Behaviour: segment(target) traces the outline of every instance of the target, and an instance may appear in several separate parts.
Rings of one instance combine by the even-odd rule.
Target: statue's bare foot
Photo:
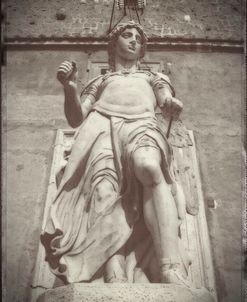
[[[106,281],[106,283],[128,283],[128,279],[123,276],[124,277],[114,277],[112,276],[111,278],[107,278]]]
[[[125,257],[121,254],[115,254],[110,258],[106,264],[105,270],[104,277],[106,283],[127,283],[128,281],[125,270]]]
[[[192,288],[192,286],[182,272],[181,267],[180,269],[180,264],[174,264],[169,267],[171,268],[162,269],[161,274],[161,283],[165,283],[174,284],[185,286],[189,288]]]

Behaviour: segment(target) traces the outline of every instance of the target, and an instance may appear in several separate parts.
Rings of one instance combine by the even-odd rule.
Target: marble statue
[[[176,120],[183,109],[182,102],[175,98],[175,91],[168,77],[161,73],[138,70],[139,61],[144,56],[147,38],[141,26],[134,21],[118,25],[109,35],[109,72],[90,81],[79,96],[76,82],[77,76],[76,64],[68,61],[63,62],[59,67],[57,77],[64,89],[65,100],[64,109],[69,125],[77,129],[73,147],[55,198],[51,206],[45,229],[41,236],[41,241],[46,251],[46,258],[53,273],[61,279],[65,284],[79,282],[92,282],[99,281],[112,283],[117,282],[146,282],[169,283],[187,285],[187,273],[190,261],[180,243],[179,232],[179,225],[185,211],[183,193],[174,176],[173,158],[172,149],[164,133],[160,129],[155,114],[156,107],[159,106],[163,114]]]

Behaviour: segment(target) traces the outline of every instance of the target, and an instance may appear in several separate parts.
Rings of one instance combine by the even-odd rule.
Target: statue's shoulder
[[[137,73],[142,74],[148,76],[151,81],[154,80],[162,80],[170,84],[171,82],[168,76],[161,72],[158,72],[146,70],[138,70]]]
[[[170,84],[171,82],[169,77],[165,74],[161,72],[151,72],[152,74],[155,78],[163,80],[169,83]]]
[[[91,89],[97,89],[97,87],[99,87],[103,80],[104,76],[105,75],[100,75],[90,80],[85,86],[82,90],[81,93],[81,97],[83,94],[87,94],[89,93]]]
[[[145,75],[149,77],[152,77],[153,76],[153,72],[152,72],[148,70],[144,70],[140,69],[141,70],[137,70],[136,73],[141,75]]]
[[[165,74],[161,72],[156,72],[150,71],[149,73],[151,74],[150,79],[150,83],[154,90],[155,89],[160,88],[166,86],[170,87],[173,97],[175,97],[175,90],[172,84],[171,83],[170,78]]]
[[[95,77],[89,81],[86,85],[87,86],[85,87],[90,86],[94,84],[102,82],[105,75],[100,75],[96,77]]]

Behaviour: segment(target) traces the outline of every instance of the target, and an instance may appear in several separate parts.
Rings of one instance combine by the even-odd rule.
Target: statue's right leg
[[[125,259],[124,250],[122,247],[118,252],[108,259],[105,265],[104,272],[104,281],[107,283],[120,283],[127,282],[127,279],[125,271]],[[97,212],[103,211],[108,205],[113,204],[117,197],[117,193],[114,188],[110,181],[104,178],[97,186],[95,190],[95,198],[94,202]]]

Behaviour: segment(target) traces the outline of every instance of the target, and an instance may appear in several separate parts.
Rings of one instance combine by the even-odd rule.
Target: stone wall
[[[7,21],[6,26],[6,34],[9,39],[20,38],[50,38],[54,39],[63,38],[104,37],[109,27],[111,13],[113,0],[73,0],[69,1],[61,0],[53,0],[52,3],[48,0],[8,0],[6,4]],[[244,25],[244,18],[241,19],[241,13],[244,17],[245,0],[164,0],[147,0],[147,6],[142,14],[139,12],[142,23],[146,29],[149,37],[195,38],[200,39],[241,40],[242,38],[241,21]],[[118,21],[123,14],[123,10],[119,11],[116,7],[114,23]],[[128,15],[136,19],[137,17],[134,11],[127,11]]]
[[[4,163],[5,168],[4,172],[7,191],[7,202],[4,209],[4,219],[6,230],[4,254],[7,270],[7,302],[27,302],[37,250],[54,144],[56,128],[68,128],[63,113],[63,98],[62,89],[55,78],[56,67],[66,58],[77,62],[82,82],[86,81],[86,71],[87,54],[77,51],[30,51],[9,51],[7,57],[8,66],[6,71],[7,87],[7,99],[4,103],[5,120],[4,135]],[[206,202],[215,199],[219,205],[216,209],[208,209],[208,221],[213,253],[220,302],[233,302],[240,301],[241,269],[241,239],[240,235],[241,223],[241,131],[241,56],[237,54],[178,52],[156,52],[147,52],[145,60],[170,62],[171,79],[177,91],[177,95],[184,103],[183,119],[187,127],[194,131],[203,184],[203,190]],[[106,60],[107,56],[105,51],[97,51],[91,57],[92,61]]]
[[[56,132],[57,128],[68,128],[63,112],[63,98],[62,89],[55,78],[56,68],[65,59],[77,61],[81,83],[87,82],[87,54],[71,46],[69,51],[58,47],[52,51],[49,47],[35,50],[18,48],[7,52],[7,65],[4,71],[3,96],[2,115],[4,120],[3,135],[3,189],[3,230],[3,254],[5,289],[5,302],[27,302],[29,294],[39,239]],[[177,96],[185,103],[182,118],[187,127],[194,131],[206,205],[215,200],[219,206],[215,209],[208,208],[207,213],[219,298],[219,302],[241,302],[241,288],[241,99],[243,95],[242,80],[242,57],[240,53],[199,52],[160,50],[153,48],[146,54],[145,61],[160,61],[169,62],[170,77],[177,91]],[[109,26],[112,0],[42,0],[6,0],[5,5],[6,19],[5,36],[9,41],[31,40],[63,40],[104,39]],[[140,20],[155,43],[157,38],[164,41],[168,38],[184,41],[198,39],[202,41],[213,40],[239,41],[243,38],[242,31],[244,1],[236,0],[147,0],[147,6]],[[92,53],[91,61],[107,61],[107,53],[102,49]],[[123,12],[116,10],[115,22]]]

